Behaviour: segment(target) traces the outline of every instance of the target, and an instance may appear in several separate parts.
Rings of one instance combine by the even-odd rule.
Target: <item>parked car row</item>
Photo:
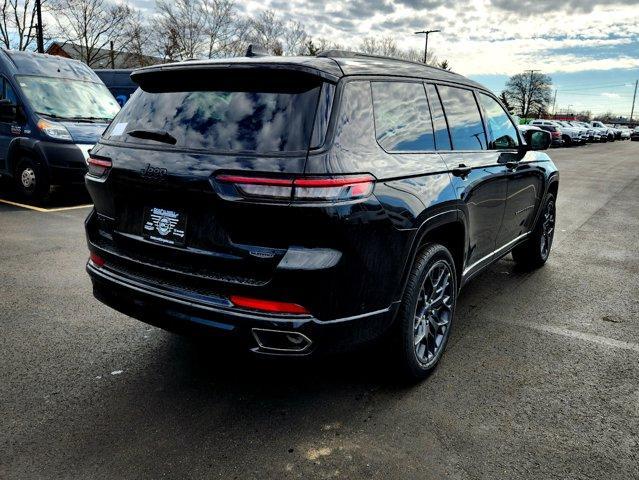
[[[599,143],[611,142],[617,140],[626,140],[631,138],[631,131],[628,127],[622,126],[614,127],[605,124],[599,121],[593,121],[589,123],[573,120],[567,121],[544,119],[535,119],[525,126],[522,130],[527,130],[534,127],[550,132],[552,137],[552,146],[569,146],[582,145],[586,143],[601,142]]]

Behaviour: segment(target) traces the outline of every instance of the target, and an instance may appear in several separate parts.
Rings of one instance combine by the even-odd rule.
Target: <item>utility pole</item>
[[[636,80],[635,85],[633,97],[633,101],[632,106],[630,117],[630,123],[632,122],[634,111],[636,99],[638,83],[639,83],[639,80]]]
[[[441,31],[439,30],[427,30],[423,31],[413,32],[417,35],[424,34],[425,36],[425,43],[424,54],[423,63],[426,64],[427,62],[428,42],[428,37],[430,33],[436,33]]]
[[[555,112],[555,108],[557,92],[557,89],[555,89],[554,94],[553,101],[552,112],[554,118]]]
[[[115,69],[114,46],[114,41],[111,40],[110,43],[110,59],[111,69]]]
[[[44,53],[44,47],[43,30],[41,8],[41,0],[35,0],[35,4],[37,19],[36,33],[37,39],[37,51],[40,53]]]

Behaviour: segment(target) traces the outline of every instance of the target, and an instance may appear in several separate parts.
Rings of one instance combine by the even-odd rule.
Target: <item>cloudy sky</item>
[[[635,80],[639,78],[639,0],[459,0],[455,2],[434,0],[238,0],[238,4],[248,13],[270,8],[284,17],[301,20],[312,37],[324,37],[348,46],[357,45],[365,35],[392,35],[401,47],[423,48],[423,37],[414,36],[413,31],[425,29],[441,29],[442,33],[430,35],[429,46],[439,57],[448,59],[454,70],[478,80],[499,93],[508,75],[530,69],[537,69],[551,75],[557,90],[557,108],[572,106],[575,110],[589,109],[596,113],[608,111],[628,115],[630,111]],[[149,6],[151,0],[136,0]]]

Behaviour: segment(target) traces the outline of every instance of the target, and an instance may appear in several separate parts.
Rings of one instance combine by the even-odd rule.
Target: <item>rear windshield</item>
[[[262,75],[257,72],[247,72],[240,76],[228,74],[224,71],[204,72],[182,72],[181,79],[158,74],[157,78],[145,79],[139,91],[130,99],[105,133],[104,138],[121,142],[187,149],[226,152],[249,152],[266,153],[306,151],[315,142],[320,141],[319,136],[313,133],[313,126],[323,81],[312,76]],[[189,76],[202,77],[196,80],[188,80]]]

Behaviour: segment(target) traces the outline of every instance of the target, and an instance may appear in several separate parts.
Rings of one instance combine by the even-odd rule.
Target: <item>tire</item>
[[[427,244],[419,252],[412,269],[403,296],[396,323],[393,329],[391,346],[394,350],[394,356],[399,372],[404,380],[411,382],[422,380],[429,376],[438,364],[447,344],[453,322],[458,290],[455,264],[451,254],[447,248],[439,244]]]
[[[573,144],[571,137],[567,135],[562,136],[563,142],[564,147],[568,147],[572,146],[572,142]]]
[[[548,194],[545,199],[540,215],[534,229],[529,237],[525,242],[513,249],[512,256],[517,265],[527,270],[531,270],[542,267],[549,257],[554,236],[556,216],[555,199],[552,194]]]
[[[14,174],[14,181],[15,187],[19,194],[26,199],[44,201],[48,198],[50,190],[50,185],[48,176],[45,171],[30,158],[24,157],[19,161]]]

